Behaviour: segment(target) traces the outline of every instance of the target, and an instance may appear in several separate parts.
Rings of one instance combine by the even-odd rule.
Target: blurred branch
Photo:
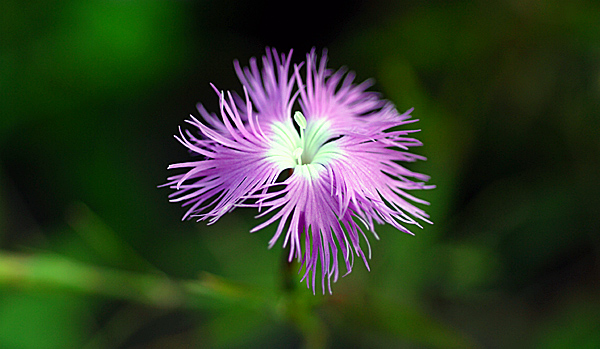
[[[75,261],[54,254],[32,255],[17,254],[3,251],[0,254],[0,286],[32,290],[47,289],[57,289],[127,300],[163,308],[213,308],[234,302],[247,307],[259,307],[268,304],[267,300],[257,292],[209,274],[205,273],[197,280],[173,280],[163,275],[145,274],[93,266]]]

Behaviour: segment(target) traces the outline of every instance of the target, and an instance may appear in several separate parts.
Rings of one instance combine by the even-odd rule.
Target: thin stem
[[[298,288],[299,283],[296,270],[298,264],[293,259],[291,263],[288,260],[290,246],[282,253],[281,266],[281,277],[283,296],[279,306],[279,309],[284,317],[288,319],[302,334],[305,342],[303,347],[312,349],[327,347],[328,333],[326,326],[320,318],[314,311],[316,307],[322,299],[314,296],[309,292]],[[300,231],[304,231],[303,224]]]

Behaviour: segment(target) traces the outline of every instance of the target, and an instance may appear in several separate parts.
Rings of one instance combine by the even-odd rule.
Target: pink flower
[[[183,218],[188,219],[192,217],[212,223],[237,207],[256,207],[265,221],[250,231],[254,232],[272,224],[277,224],[276,232],[269,244],[270,248],[283,236],[283,247],[289,246],[289,260],[299,258],[307,285],[315,290],[316,277],[320,270],[322,289],[331,291],[331,280],[336,281],[339,275],[338,257],[342,256],[347,273],[351,272],[355,254],[368,264],[360,243],[361,235],[371,250],[363,228],[375,234],[375,224],[388,223],[403,232],[412,234],[404,225],[420,225],[417,219],[430,223],[428,214],[411,203],[429,204],[409,194],[409,190],[430,189],[435,186],[423,184],[429,177],[406,169],[400,163],[426,159],[407,150],[422,143],[409,135],[419,130],[399,130],[403,125],[418,121],[410,118],[411,109],[400,115],[390,102],[382,99],[377,93],[366,91],[371,82],[353,85],[354,75],[342,69],[335,72],[326,68],[326,53],[318,61],[314,48],[306,57],[306,61],[291,68],[291,52],[286,56],[268,48],[260,70],[255,59],[251,59],[249,67],[242,68],[235,61],[235,67],[243,87],[243,97],[215,89],[220,98],[220,111],[218,115],[209,113],[200,104],[198,108],[205,124],[192,116],[187,122],[198,129],[199,137],[188,131],[175,137],[192,152],[200,156],[194,161],[169,165],[170,169],[186,168],[187,172],[170,177],[167,184],[176,191],[170,195],[172,202],[182,202],[188,209]],[[282,180],[281,173],[290,175]]]

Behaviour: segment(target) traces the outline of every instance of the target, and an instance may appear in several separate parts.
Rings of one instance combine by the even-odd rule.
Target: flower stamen
[[[304,150],[302,147],[297,147],[293,152],[293,157],[297,159],[298,165],[302,165],[302,154]]]
[[[294,115],[294,120],[298,126],[300,130],[300,146],[293,151],[293,156],[298,160],[298,165],[302,165],[302,155],[304,151],[305,145],[306,147],[305,141],[304,132],[307,126],[307,122],[305,117],[300,111],[296,111]]]

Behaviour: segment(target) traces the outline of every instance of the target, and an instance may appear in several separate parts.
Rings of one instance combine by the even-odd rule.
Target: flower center
[[[296,111],[294,115],[294,120],[298,126],[300,131],[300,143],[298,147],[293,151],[293,155],[296,160],[298,165],[302,165],[304,160],[304,163],[310,163],[312,159],[308,159],[304,153],[304,150],[306,146],[305,131],[307,124],[306,119],[300,111]],[[304,159],[303,157],[304,154]]]
[[[272,140],[269,151],[269,157],[274,161],[280,164],[282,169],[286,168],[303,167],[307,165],[325,165],[332,156],[336,146],[330,142],[327,142],[332,136],[330,131],[329,122],[324,118],[307,121],[302,112],[298,111],[293,114],[293,119],[296,127],[291,124],[276,122],[272,124]]]
[[[310,124],[307,121],[302,112],[296,111],[293,118],[299,130],[300,138],[296,138],[297,147],[292,151],[292,155],[297,165],[307,165],[315,163],[322,163],[327,156],[323,157],[323,152],[328,152],[324,148],[328,148],[326,144],[331,135],[329,131],[329,123],[323,119],[312,120]]]

